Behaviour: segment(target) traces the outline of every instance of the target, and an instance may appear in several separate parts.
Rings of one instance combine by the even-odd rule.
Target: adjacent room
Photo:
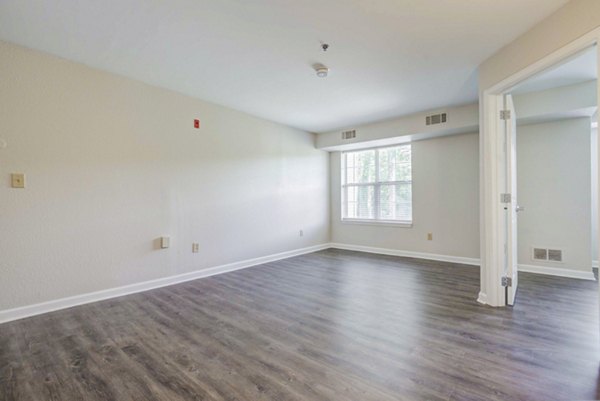
[[[598,266],[596,215],[598,205],[596,184],[597,180],[597,52],[595,46],[551,69],[522,83],[511,92],[516,116],[516,166],[518,210],[519,214],[517,234],[519,271],[586,279],[594,279],[593,268]]]
[[[598,127],[600,0],[413,1],[154,0],[144,1],[4,0],[0,2],[0,250],[0,401],[91,400],[365,401],[420,400],[600,400],[600,287],[598,282],[599,162]]]

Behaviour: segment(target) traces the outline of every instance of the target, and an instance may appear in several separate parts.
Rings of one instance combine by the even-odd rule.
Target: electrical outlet
[[[302,237],[303,237],[304,233],[303,234],[303,230],[299,230],[299,236]]]
[[[22,173],[14,173],[12,174],[11,175],[11,184],[12,188],[25,188],[25,175]]]
[[[197,243],[193,243],[192,246],[192,252],[194,253],[198,253],[199,251],[199,244]]]
[[[427,239],[428,241],[432,241],[433,239],[433,235],[432,233],[428,233],[427,235]]]

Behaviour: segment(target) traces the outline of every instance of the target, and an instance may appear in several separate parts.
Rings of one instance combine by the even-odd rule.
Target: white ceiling
[[[143,81],[309,131],[322,132],[445,106],[469,103],[477,100],[477,66],[488,57],[564,4],[565,0],[213,0],[1,0],[0,5],[0,38]],[[311,66],[318,61],[331,67],[330,78],[316,78]],[[326,54],[319,51],[321,39],[332,46]]]
[[[598,58],[595,45],[594,46],[561,64],[541,73],[518,86],[513,92],[515,94],[532,92],[555,88],[589,81],[597,78],[597,66]]]

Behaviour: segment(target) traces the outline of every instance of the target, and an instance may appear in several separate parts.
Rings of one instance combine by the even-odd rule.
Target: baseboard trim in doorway
[[[434,254],[418,252],[373,247],[339,243],[332,243],[330,248],[355,251],[378,254],[413,258],[438,261],[476,266],[480,266],[480,260],[475,258],[460,257],[454,256]]]
[[[478,296],[477,301],[478,302],[482,304],[487,305],[487,294],[482,292],[479,292]]]
[[[582,271],[560,268],[550,267],[531,265],[518,265],[518,271],[522,272],[539,274],[563,277],[578,279],[591,280],[596,280],[592,271]]]
[[[598,260],[594,260],[593,262],[592,260],[592,268],[599,268],[599,262]]]
[[[330,244],[323,244],[279,253],[232,263],[208,268],[178,275],[165,277],[157,279],[109,289],[69,297],[21,307],[0,311],[0,323],[3,323],[50,312],[85,304],[145,291],[207,277],[234,271],[259,265],[330,248]]]

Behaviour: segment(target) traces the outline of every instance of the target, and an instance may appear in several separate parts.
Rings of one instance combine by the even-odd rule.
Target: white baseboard
[[[261,257],[208,268],[196,271],[133,284],[125,286],[83,294],[36,304],[0,311],[0,323],[12,321],[41,314],[85,304],[136,293],[238,270],[258,265],[331,248],[379,254],[422,259],[469,265],[480,266],[480,259],[390,249],[339,243],[318,245]],[[580,279],[595,280],[593,272],[578,271],[566,269],[528,265],[519,265],[519,271]],[[477,301],[483,304],[487,304],[487,294],[480,292]],[[597,267],[599,262],[595,261],[593,266]]]
[[[485,305],[487,304],[487,294],[482,292],[479,292],[478,298],[477,301],[478,302]]]
[[[192,272],[157,279],[110,289],[93,292],[50,301],[6,310],[0,311],[0,323],[3,323],[28,317],[71,307],[84,304],[145,291],[206,277],[225,273],[296,256],[314,252],[330,248],[330,243],[314,246],[246,260],[208,268]]]
[[[598,260],[594,260],[593,262],[592,260],[592,268],[599,268],[599,262]]]
[[[518,265],[518,271],[523,272],[556,276],[563,277],[579,279],[590,280],[596,280],[592,271],[585,271],[575,270],[560,268],[541,266],[531,265]]]
[[[348,244],[332,243],[330,248],[356,251],[379,254],[414,258],[462,264],[477,266],[480,266],[480,260],[475,258],[471,258],[434,254],[418,252],[397,250],[393,249],[380,248],[365,246]]]

